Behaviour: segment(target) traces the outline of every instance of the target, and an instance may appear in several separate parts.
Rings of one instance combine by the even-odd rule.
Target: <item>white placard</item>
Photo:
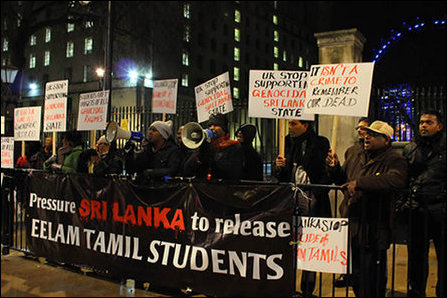
[[[228,71],[202,84],[195,87],[196,109],[197,107],[198,122],[200,123],[208,120],[211,115],[217,113],[225,114],[233,111],[232,99],[231,92],[229,75]]]
[[[78,121],[77,126],[77,131],[105,130],[106,126],[108,104],[109,94],[109,90],[104,91],[100,91],[80,94],[79,101]]]
[[[14,168],[14,138],[12,137],[1,137],[1,168]]]
[[[41,106],[36,106],[32,107],[14,108],[14,137],[15,141],[40,141],[41,113]]]
[[[351,63],[324,65],[312,65],[307,85],[306,112],[318,114],[356,116],[367,116],[369,107],[370,95],[373,73],[374,63],[369,62],[367,63]]]
[[[306,84],[309,71],[290,71],[254,70],[250,70],[249,81],[249,104],[248,111],[249,117],[288,119],[314,120],[314,115],[305,113]]]
[[[333,218],[305,217],[298,217],[298,229],[296,238],[298,242],[297,249],[297,259],[298,269],[309,271],[344,274],[347,273],[348,253],[348,218]]]
[[[68,84],[68,80],[60,80],[46,83],[45,94],[44,126],[44,132],[51,132],[66,131],[66,120],[67,102]]]
[[[178,85],[178,79],[172,79],[168,80],[155,80],[153,89],[152,98],[152,113],[157,113],[176,114],[176,108]]]

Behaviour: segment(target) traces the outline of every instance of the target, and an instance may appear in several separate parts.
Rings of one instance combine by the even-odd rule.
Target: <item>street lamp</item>
[[[13,130],[13,121],[14,109],[17,103],[16,101],[17,99],[15,95],[12,90],[12,85],[16,78],[18,72],[18,68],[11,66],[1,66],[1,79],[2,83],[1,88],[1,116],[4,117],[5,127],[1,127],[6,136],[12,134]]]

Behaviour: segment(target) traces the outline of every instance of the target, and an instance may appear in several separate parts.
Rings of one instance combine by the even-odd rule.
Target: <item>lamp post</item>
[[[2,82],[1,89],[1,116],[5,117],[5,128],[2,127],[2,135],[4,130],[4,135],[13,135],[13,123],[14,109],[17,104],[17,95],[13,93],[12,87],[18,72],[17,68],[13,66],[1,66],[1,78]]]

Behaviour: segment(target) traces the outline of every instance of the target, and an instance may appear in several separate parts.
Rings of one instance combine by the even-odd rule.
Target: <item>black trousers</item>
[[[380,248],[374,244],[366,246],[364,245],[360,245],[357,237],[352,237],[351,240],[352,251],[351,249],[352,259],[352,277],[353,289],[356,297],[385,297],[386,292],[387,274],[387,250]]]
[[[426,297],[426,288],[429,269],[429,254],[430,240],[433,240],[435,248],[438,266],[437,271],[437,276],[436,293],[437,297],[445,296],[446,292],[446,238],[445,229],[446,224],[445,205],[440,204],[423,207],[411,211],[410,218],[408,253],[409,288],[408,296],[413,297]]]

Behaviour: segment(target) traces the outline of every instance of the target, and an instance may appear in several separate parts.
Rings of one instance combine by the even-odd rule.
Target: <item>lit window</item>
[[[239,99],[239,88],[235,87],[233,87],[233,95],[234,99]]]
[[[94,24],[93,21],[86,21],[85,24],[85,28],[92,28]]]
[[[84,65],[83,68],[83,81],[84,83],[89,81],[90,73],[90,65]]]
[[[273,69],[275,70],[279,70],[279,66],[278,63],[274,63],[273,65]]]
[[[240,30],[237,28],[235,28],[234,31],[234,38],[236,42],[240,42]]]
[[[93,39],[89,37],[90,38],[85,38],[85,47],[84,54],[91,54],[93,50]]]
[[[51,41],[51,28],[46,28],[45,31],[45,42],[47,43]]]
[[[35,68],[36,66],[36,56],[34,54],[30,54],[29,65],[30,70],[31,68]]]
[[[182,74],[182,86],[184,87],[188,87],[188,74],[184,74],[186,73]]]
[[[279,42],[279,32],[276,30],[274,30],[274,40],[275,42]]]
[[[183,14],[185,18],[190,19],[190,5],[189,3],[185,3],[183,9]]]
[[[186,66],[189,66],[189,57],[188,52],[184,50],[182,56],[182,64]]]
[[[4,52],[8,51],[8,48],[9,44],[7,39],[5,37],[3,40],[2,47],[2,51]]]
[[[234,50],[234,59],[235,61],[239,61],[240,59],[240,53],[239,48],[235,47]]]
[[[66,52],[66,57],[69,58],[74,56],[74,43],[70,41],[68,43],[67,41]]]
[[[278,25],[278,17],[275,15],[273,15],[273,23],[276,25]]]
[[[285,50],[283,52],[283,61],[286,62],[287,60],[287,54]]]
[[[30,46],[32,46],[36,45],[37,39],[36,34],[35,36],[34,34],[30,36]]]
[[[190,42],[190,29],[189,25],[186,25],[184,29],[185,29],[184,32],[184,36],[183,38],[185,42]]]
[[[73,23],[68,23],[67,26],[67,32],[71,32],[74,31],[75,27],[75,24]]]
[[[45,51],[44,62],[44,66],[49,66],[50,64],[50,51]]]
[[[22,18],[23,18],[21,13],[17,13],[17,26],[20,27],[21,26],[21,22]]]
[[[241,14],[239,10],[235,10],[234,17],[235,22],[240,23],[241,19]]]
[[[303,57],[299,56],[298,61],[298,65],[299,67],[303,67]]]
[[[235,81],[239,81],[239,73],[240,75],[239,69],[238,67],[234,67],[233,70],[233,76]]]
[[[279,57],[279,51],[278,47],[275,46],[274,49],[274,57],[277,58]]]

